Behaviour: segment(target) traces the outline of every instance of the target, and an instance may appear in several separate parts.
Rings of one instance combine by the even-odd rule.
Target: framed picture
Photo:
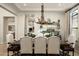
[[[15,31],[15,25],[8,25],[8,31]]]

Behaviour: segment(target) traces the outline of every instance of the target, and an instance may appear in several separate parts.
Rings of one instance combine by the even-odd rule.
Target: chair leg
[[[73,57],[74,55],[74,49],[72,53],[73,53]]]
[[[34,56],[34,50],[33,48],[33,53],[32,53]]]
[[[67,51],[67,55],[69,55],[69,51]]]
[[[9,56],[9,51],[7,51],[7,55]]]
[[[64,55],[64,50],[63,52],[63,57]]]
[[[48,44],[46,44],[46,55],[48,55]]]
[[[46,49],[46,55],[48,55],[48,49]]]
[[[15,53],[17,52],[13,51],[13,55],[15,55]]]

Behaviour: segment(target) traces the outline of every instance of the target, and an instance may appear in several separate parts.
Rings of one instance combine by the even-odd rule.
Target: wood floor
[[[0,44],[0,56],[7,56],[7,45],[5,44]],[[75,51],[75,56],[79,56],[79,55],[78,51]],[[10,52],[10,55],[12,55],[12,52]],[[71,53],[70,54],[71,56]]]
[[[0,44],[0,56],[6,56],[7,54],[7,48],[6,44]]]

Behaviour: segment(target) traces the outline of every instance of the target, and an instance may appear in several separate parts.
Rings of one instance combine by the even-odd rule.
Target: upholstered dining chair
[[[65,55],[64,51],[68,52],[65,54],[69,55],[69,52],[72,52],[73,57],[74,55],[74,51],[77,39],[76,34],[75,36],[75,32],[72,31],[72,32],[69,36],[66,42],[66,45],[65,44],[63,50],[62,48],[63,52],[63,55]],[[69,46],[66,46],[67,44]]]
[[[33,49],[32,46],[33,42],[32,44],[32,38],[30,37],[26,37],[26,36],[22,38],[20,42],[21,48],[20,52],[21,50],[21,55],[32,55],[33,51],[31,50]]]
[[[38,38],[34,38],[34,54],[38,55],[42,55],[40,54],[45,55],[46,55],[46,42],[47,38],[43,37],[36,37]]]
[[[47,52],[48,50],[48,55],[59,55],[60,45],[60,38],[56,36],[53,36],[49,37],[47,42],[48,44],[48,49]]]

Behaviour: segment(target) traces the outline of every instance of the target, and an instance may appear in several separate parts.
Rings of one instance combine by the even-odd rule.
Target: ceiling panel
[[[44,7],[45,11],[65,11],[75,5],[77,3],[44,3]],[[17,8],[21,11],[40,11],[41,9],[41,3],[14,3],[14,6],[15,4]]]

